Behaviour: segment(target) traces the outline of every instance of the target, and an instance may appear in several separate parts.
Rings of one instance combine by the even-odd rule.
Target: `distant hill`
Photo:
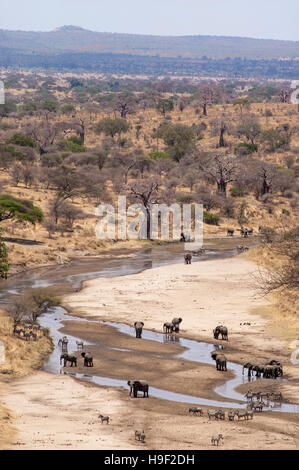
[[[21,54],[36,54],[47,55],[69,53],[95,53],[128,54],[134,55],[197,59],[203,57],[214,59],[220,59],[240,57],[250,59],[260,59],[299,58],[299,41],[285,41],[234,37],[206,36],[199,35],[193,36],[158,36],[112,33],[95,32],[76,26],[63,26],[48,32],[14,31],[6,30],[0,30],[0,48],[8,53]]]

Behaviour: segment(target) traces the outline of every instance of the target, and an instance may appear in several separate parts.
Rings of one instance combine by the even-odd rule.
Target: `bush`
[[[30,147],[34,148],[36,145],[35,141],[29,136],[24,134],[16,133],[8,140],[8,143],[11,143],[17,145],[26,147]]]
[[[219,216],[208,211],[203,211],[203,219],[204,223],[206,223],[212,225],[218,225],[219,223],[220,218]]]
[[[245,194],[245,192],[243,188],[239,187],[234,187],[230,189],[230,193],[232,197],[243,197]]]
[[[157,151],[153,151],[149,153],[149,157],[154,160],[165,159],[169,159],[171,158],[169,154],[167,152]]]
[[[258,151],[258,147],[256,144],[248,143],[242,143],[238,144],[234,151],[235,155],[240,156],[245,155],[249,155],[254,153]]]
[[[83,152],[86,150],[80,138],[76,136],[73,136],[68,139],[67,139],[62,142],[62,147],[66,150],[70,150],[68,151],[76,153],[79,152]]]

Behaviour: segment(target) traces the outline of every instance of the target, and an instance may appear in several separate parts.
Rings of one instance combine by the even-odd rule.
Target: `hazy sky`
[[[0,29],[36,30],[47,31],[63,25],[77,25],[97,31],[148,34],[173,35],[192,35],[196,34],[237,36],[248,37],[299,40],[299,0],[7,0],[2,3],[0,14]]]

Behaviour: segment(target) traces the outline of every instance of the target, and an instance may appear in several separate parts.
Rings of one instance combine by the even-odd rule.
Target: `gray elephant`
[[[266,365],[263,374],[263,378],[272,378],[277,379],[275,378],[280,377],[283,375],[283,371],[281,366],[273,365]]]
[[[182,323],[182,318],[175,318],[172,320],[173,330],[173,331],[178,332],[179,332],[179,328],[181,321]]]
[[[243,367],[242,371],[242,375],[244,375],[244,369],[248,369],[248,378],[249,376],[250,378],[252,369],[254,366],[255,365],[249,362],[248,362],[244,364]]]
[[[163,328],[163,332],[166,333],[172,333],[174,330],[174,325],[172,323],[168,322],[166,322],[165,324],[164,322]]]
[[[184,255],[185,264],[191,264],[192,258],[192,254],[190,253],[188,253]]]
[[[220,353],[217,351],[213,351],[211,354],[212,359],[216,361],[216,369],[222,371],[227,371],[227,360],[224,354]]]
[[[126,383],[129,385],[130,389],[130,395],[131,397],[133,393],[133,397],[136,398],[138,397],[138,393],[139,391],[143,392],[143,398],[148,397],[149,386],[147,382],[143,380],[131,380]]]
[[[64,367],[66,367],[68,362],[70,362],[70,367],[74,366],[77,367],[77,357],[75,356],[71,356],[65,353],[60,356],[60,365],[62,360],[64,361]]]
[[[264,373],[265,369],[265,365],[261,364],[257,364],[252,366],[252,374],[255,370],[256,374],[256,377],[259,377]]]
[[[93,358],[89,352],[85,353],[87,352],[82,352],[81,355],[84,359],[84,367],[93,367]]]
[[[221,334],[222,338],[222,340],[227,340],[228,342],[228,331],[227,327],[220,325],[213,330],[214,338],[214,339],[218,339],[220,334]]]
[[[136,338],[141,338],[142,336],[142,331],[144,324],[143,322],[135,322],[134,325],[135,330],[136,334]]]

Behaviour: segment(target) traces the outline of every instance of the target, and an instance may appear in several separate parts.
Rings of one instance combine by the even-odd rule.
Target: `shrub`
[[[230,189],[230,193],[232,197],[241,197],[245,195],[245,192],[243,188],[239,187],[233,187]]]
[[[258,147],[256,144],[248,143],[242,143],[238,144],[234,151],[235,155],[240,156],[245,155],[249,155],[254,153],[258,151]]]
[[[208,211],[203,211],[203,221],[208,224],[213,225],[218,225],[219,223],[220,218],[219,216]]]
[[[29,136],[24,134],[16,133],[8,140],[8,143],[11,143],[17,145],[26,147],[30,147],[34,148],[36,145],[35,141]]]

